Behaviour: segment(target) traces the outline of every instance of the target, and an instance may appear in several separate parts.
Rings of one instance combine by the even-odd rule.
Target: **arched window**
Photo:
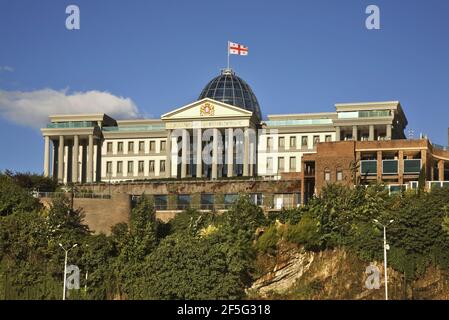
[[[331,180],[331,172],[327,167],[324,172],[324,179],[326,182],[330,182]]]
[[[343,181],[343,170],[339,167],[338,169],[337,167],[336,174],[336,180],[339,181]]]

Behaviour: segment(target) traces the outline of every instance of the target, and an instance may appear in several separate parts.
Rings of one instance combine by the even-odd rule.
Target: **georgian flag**
[[[248,47],[243,46],[243,45],[237,43],[229,42],[229,54],[239,55],[246,56],[248,55]]]

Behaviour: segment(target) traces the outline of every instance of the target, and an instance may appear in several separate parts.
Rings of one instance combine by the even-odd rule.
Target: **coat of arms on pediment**
[[[200,108],[200,116],[214,116],[215,111],[214,109],[214,105],[213,105],[209,103],[204,103]]]

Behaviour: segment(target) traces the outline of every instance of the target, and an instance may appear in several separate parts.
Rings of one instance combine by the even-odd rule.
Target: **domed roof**
[[[254,113],[260,121],[262,119],[262,115],[258,101],[251,88],[246,82],[239,77],[230,69],[226,69],[221,72],[221,74],[210,81],[205,87],[199,96],[199,100],[206,98],[210,98],[219,101],[245,109]]]

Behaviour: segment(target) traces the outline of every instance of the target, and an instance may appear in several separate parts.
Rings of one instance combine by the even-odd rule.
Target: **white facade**
[[[336,104],[337,112],[325,113],[282,115],[269,115],[267,120],[262,121],[251,111],[208,98],[204,98],[165,114],[159,119],[125,120],[117,121],[103,114],[87,115],[64,115],[50,116],[50,124],[42,130],[45,139],[44,173],[58,178],[62,183],[108,182],[174,178],[179,179],[187,178],[218,179],[240,176],[249,177],[278,177],[283,174],[297,174],[301,172],[303,154],[316,153],[316,144],[350,139],[357,140],[388,140],[402,133],[406,120],[398,101],[358,104]],[[54,142],[51,153],[50,142]]]

